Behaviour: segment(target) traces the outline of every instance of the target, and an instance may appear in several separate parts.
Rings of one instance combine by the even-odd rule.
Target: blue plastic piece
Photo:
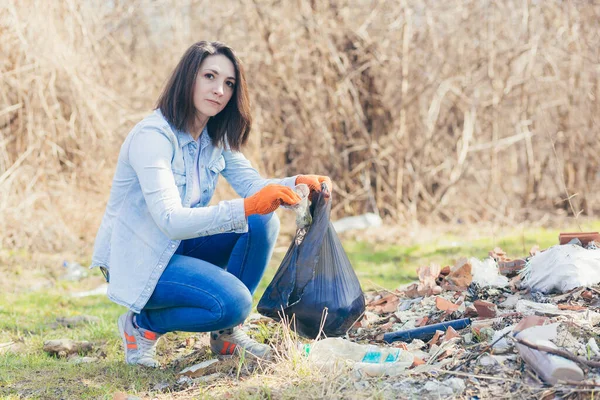
[[[391,343],[397,341],[401,341],[408,342],[414,339],[427,340],[432,338],[437,330],[445,331],[450,327],[456,330],[463,329],[471,324],[471,319],[469,318],[462,319],[435,324],[403,331],[392,332],[384,334],[384,341]]]

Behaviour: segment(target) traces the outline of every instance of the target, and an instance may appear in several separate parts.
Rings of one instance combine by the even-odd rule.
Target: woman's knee
[[[222,318],[223,328],[232,327],[243,323],[250,313],[252,308],[252,296],[248,289],[241,283],[239,287],[234,293],[230,293],[225,304],[223,304],[222,313]]]
[[[271,213],[266,215],[251,215],[248,219],[249,231],[252,236],[263,236],[269,241],[275,242],[279,233],[280,227],[280,221],[278,217],[275,213]]]

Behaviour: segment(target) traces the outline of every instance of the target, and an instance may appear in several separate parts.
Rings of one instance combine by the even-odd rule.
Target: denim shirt
[[[223,148],[213,146],[205,127],[200,140],[200,148],[190,134],[177,130],[169,124],[160,111],[156,110],[136,125],[128,135],[121,147],[108,202],[95,242],[91,268],[102,267],[103,272],[109,275],[108,298],[139,313],[150,297],[162,273],[182,240],[192,238],[229,232],[245,233],[248,229],[244,209],[243,198],[250,196],[268,184],[281,184],[294,187],[296,176],[280,179],[263,179],[241,152],[233,151],[227,145]],[[213,195],[219,175],[223,175],[228,182],[241,198],[219,202],[215,205],[207,206]],[[192,185],[200,185],[201,201],[194,207],[190,208]],[[194,170],[194,163],[199,150],[198,169]]]

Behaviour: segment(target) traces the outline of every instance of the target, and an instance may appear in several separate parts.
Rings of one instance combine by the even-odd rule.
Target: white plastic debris
[[[576,245],[569,244],[554,246],[534,256],[521,272],[523,283],[532,290],[547,293],[556,290],[563,293],[577,287],[594,285],[600,281],[600,249],[586,249]]]
[[[382,225],[382,221],[381,217],[377,214],[371,213],[367,213],[361,215],[342,218],[338,220],[332,222],[335,230],[338,233],[351,230],[356,230],[365,229],[371,227],[378,227]]]
[[[534,315],[538,314],[549,315],[559,315],[564,314],[558,307],[557,305],[549,303],[539,303],[523,299],[519,299],[515,307],[515,311],[524,315]]]
[[[530,327],[526,329],[519,333],[519,337],[524,339],[547,340],[554,340],[557,338],[558,332],[557,330],[560,324],[558,323],[551,323],[553,324],[539,325]]]
[[[520,297],[519,295],[507,295],[506,300],[499,304],[499,307],[504,308],[511,309],[515,307]]]
[[[558,381],[582,381],[584,378],[584,373],[577,364],[570,360],[553,354],[533,349],[518,342],[516,345],[518,352],[525,361],[543,380],[551,385],[558,383]],[[558,323],[549,325],[535,326],[528,328],[517,334],[518,338],[524,339],[534,344],[556,349],[559,348],[548,339],[556,339]]]
[[[502,337],[508,332],[512,332],[516,324],[514,325],[508,326],[501,330],[495,332],[492,339],[492,343],[495,343],[493,349],[498,352],[505,352],[513,346],[508,341],[506,337]]]
[[[599,356],[600,354],[600,349],[597,344],[594,338],[590,338],[588,342],[587,343],[588,348],[597,356]]]
[[[462,394],[467,387],[462,379],[453,377],[441,382],[431,380],[426,382],[424,389],[426,391],[431,395],[436,396],[432,398],[437,398],[441,397],[445,398],[449,396],[457,396]]]
[[[492,356],[482,356],[479,360],[479,364],[483,366],[492,366],[500,363]]]
[[[495,260],[489,257],[481,261],[473,257],[469,259],[472,269],[473,282],[483,287],[506,287],[508,284],[508,278],[499,273],[498,266]]]
[[[206,371],[208,367],[212,366],[214,364],[220,362],[215,357],[214,359],[210,359],[191,366],[186,368],[179,373],[179,375],[186,376],[191,378],[195,378],[200,377],[206,375]]]

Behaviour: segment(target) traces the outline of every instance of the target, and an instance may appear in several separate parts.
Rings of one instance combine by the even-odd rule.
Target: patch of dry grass
[[[236,47],[248,71],[256,123],[248,153],[265,174],[277,176],[306,172],[331,174],[336,185],[335,216],[377,210],[390,221],[447,222],[487,220],[502,223],[538,219],[546,215],[592,215],[599,210],[598,140],[600,40],[598,36],[600,6],[594,2],[520,1],[497,2],[466,0],[443,3],[427,0],[412,2],[380,1],[282,2],[271,0],[228,0],[216,6],[208,0],[107,2],[62,0],[42,5],[36,0],[7,0],[0,5],[0,76],[0,246],[12,248],[67,249],[89,253],[107,197],[120,141],[137,120],[149,112],[164,81],[185,48],[199,39],[218,39]],[[219,197],[231,197],[231,192],[221,188]]]

